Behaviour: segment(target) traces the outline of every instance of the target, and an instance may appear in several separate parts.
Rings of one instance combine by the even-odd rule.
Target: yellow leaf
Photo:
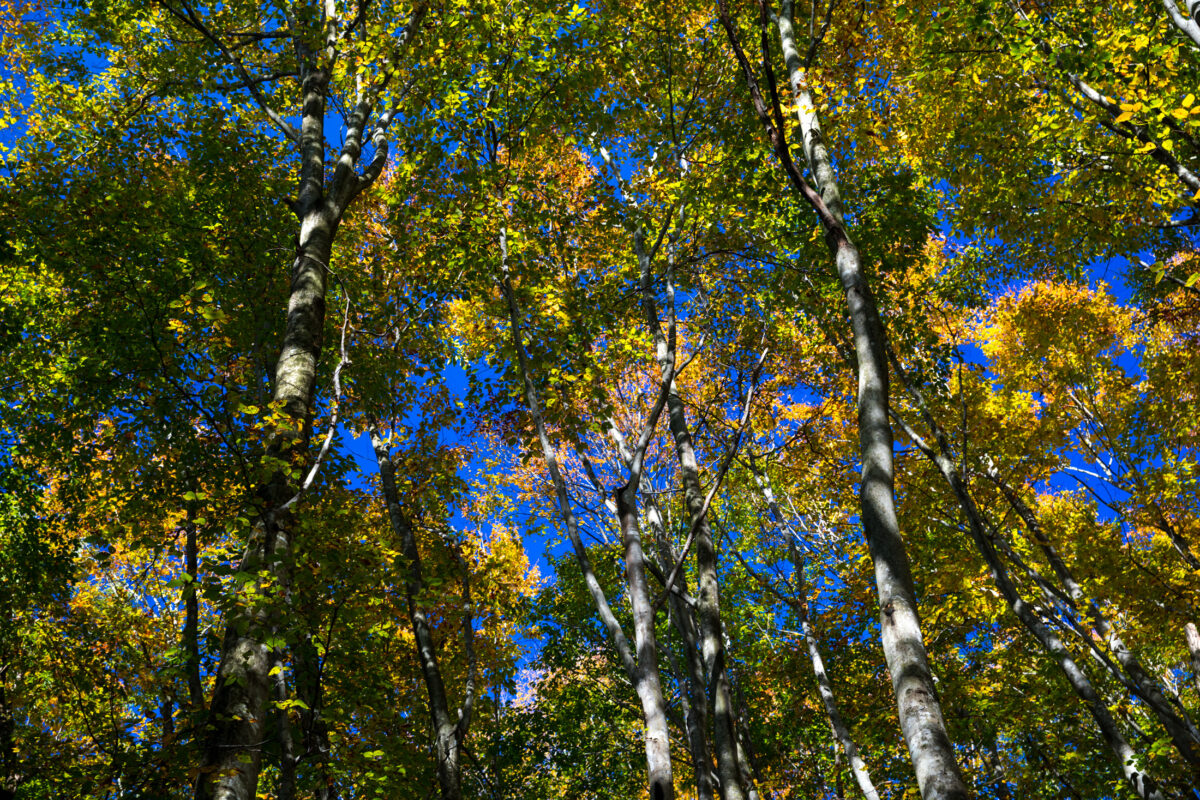
[[[1185,108],[1191,108],[1191,107],[1195,101],[1195,95],[1190,93],[1182,100],[1182,106]]]
[[[1132,112],[1128,111],[1124,111],[1123,113],[1118,116],[1115,120],[1117,124],[1128,121],[1132,116]]]

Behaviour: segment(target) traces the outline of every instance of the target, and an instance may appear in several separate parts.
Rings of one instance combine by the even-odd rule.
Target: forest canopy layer
[[[0,799],[696,798],[1196,800],[1200,774],[1200,1],[862,0],[660,2],[599,0],[0,0]]]

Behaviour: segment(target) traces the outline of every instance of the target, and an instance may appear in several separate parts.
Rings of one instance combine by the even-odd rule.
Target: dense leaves
[[[0,2],[0,798],[73,797],[548,797],[1189,798],[1200,783],[1200,204],[1200,27],[1193,3],[970,2],[774,3],[223,2]]]

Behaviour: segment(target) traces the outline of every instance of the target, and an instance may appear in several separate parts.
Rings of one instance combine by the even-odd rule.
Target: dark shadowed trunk
[[[437,656],[437,648],[427,613],[420,604],[420,597],[425,587],[420,556],[412,526],[401,506],[393,466],[388,449],[373,420],[370,426],[370,436],[379,469],[382,490],[392,530],[399,540],[406,565],[405,592],[410,625],[414,635],[416,654],[427,692],[435,742],[436,769],[442,800],[461,800],[461,746],[465,728],[459,724],[466,714],[451,715]]]

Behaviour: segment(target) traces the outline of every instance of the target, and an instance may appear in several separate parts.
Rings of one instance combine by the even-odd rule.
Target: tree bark
[[[1193,675],[1193,679],[1198,695],[1200,695],[1200,635],[1195,624],[1189,622],[1185,626],[1185,634]]]
[[[371,162],[359,170],[363,141],[377,101],[375,94],[361,94],[348,118],[342,148],[327,182],[325,120],[330,78],[338,57],[338,23],[330,18],[315,46],[305,30],[293,29],[290,33],[300,66],[300,128],[298,133],[265,103],[260,93],[254,99],[299,147],[299,189],[293,208],[299,222],[282,346],[275,367],[272,403],[284,411],[287,421],[273,432],[266,449],[265,463],[272,465],[256,491],[254,521],[238,571],[250,576],[238,590],[226,614],[226,626],[209,714],[208,734],[195,785],[196,800],[252,800],[256,796],[265,722],[271,690],[268,673],[271,661],[267,645],[273,622],[264,607],[264,595],[271,600],[267,586],[289,584],[295,524],[290,506],[299,497],[292,474],[307,456],[318,363],[322,349],[328,273],[335,236],[343,215],[356,197],[380,175],[388,159],[387,129],[393,112],[379,113],[371,136],[375,149]],[[199,17],[186,8],[172,13],[229,56],[229,50]],[[414,37],[428,8],[418,3],[404,29],[395,38],[397,50]]]
[[[666,736],[666,712],[659,681],[653,625],[654,613],[644,589],[645,560],[638,535],[632,546],[628,531],[636,532],[636,489],[640,484],[646,446],[663,408],[673,372],[673,366],[663,375],[663,385],[630,460],[628,482],[620,494],[630,494],[627,498],[616,498],[618,515],[626,545],[627,571],[631,601],[639,594],[646,599],[646,608],[639,599],[635,612],[636,662],[626,636],[615,616],[597,579],[579,533],[578,521],[572,508],[570,496],[547,432],[537,391],[534,385],[521,333],[520,316],[507,268],[507,232],[501,230],[501,289],[508,307],[511,339],[516,355],[527,407],[533,419],[541,450],[554,486],[558,507],[593,602],[613,642],[623,667],[643,705],[649,789],[652,800],[672,800],[674,796],[670,759],[669,741]],[[639,583],[643,589],[634,590]]]
[[[645,557],[638,526],[636,507],[636,487],[631,484],[613,492],[622,533],[626,578],[634,625],[634,639],[637,655],[637,680],[635,687],[642,705],[645,722],[645,746],[651,800],[673,800],[674,795],[667,715],[658,667],[654,609],[650,599],[645,570]]]
[[[681,681],[684,687],[682,698],[684,707],[684,719],[694,769],[698,800],[713,800],[715,792],[708,732],[707,698],[703,664],[701,660],[694,613],[678,593],[669,591],[667,597],[671,623],[679,634],[686,673]],[[643,494],[647,521],[655,537],[662,571],[668,575],[679,557],[671,545],[656,501],[643,484]],[[681,574],[676,577],[676,585],[683,594],[687,594],[687,579]]]
[[[674,382],[669,376],[674,367],[674,351],[664,334],[654,293],[651,286],[651,253],[646,250],[643,231],[639,229],[635,235],[635,251],[639,262],[645,323],[655,342],[656,357],[663,379],[669,386],[666,402],[669,429],[674,443],[690,522],[690,531],[695,540],[697,572],[697,612],[700,652],[707,679],[708,697],[713,725],[713,739],[721,796],[725,800],[747,800],[749,790],[739,763],[736,710],[732,701],[727,671],[719,599],[716,552],[690,430],[682,401],[676,392]]]
[[[301,128],[301,189],[297,207],[300,220],[299,244],[292,270],[286,328],[280,357],[276,365],[273,399],[288,415],[288,424],[275,432],[267,448],[267,458],[287,465],[273,471],[258,491],[260,510],[239,570],[253,577],[254,588],[239,594],[229,612],[210,712],[210,734],[197,785],[198,800],[251,800],[256,794],[269,690],[270,656],[266,642],[270,627],[266,613],[256,599],[264,589],[260,571],[277,578],[290,569],[292,522],[290,513],[277,511],[291,495],[292,482],[288,474],[292,461],[302,457],[309,439],[309,422],[325,316],[326,271],[340,214],[326,199],[324,188],[324,114],[328,75],[323,69],[310,70],[303,81],[303,116]]]
[[[187,585],[182,589],[185,608],[185,619],[183,633],[183,646],[186,656],[186,674],[191,710],[195,712],[203,708],[204,697],[200,674],[200,654],[198,628],[198,557],[195,525],[189,521],[185,528],[185,568],[188,579]]]
[[[879,800],[880,796],[872,780],[868,769],[839,711],[829,678],[827,674],[816,637],[813,631],[806,611],[801,617],[801,631],[805,639],[811,664],[817,681],[819,693],[832,729],[846,756],[852,773],[861,792],[866,800]],[[802,569],[802,565],[797,564],[797,569]],[[800,601],[806,605],[806,600]]]

